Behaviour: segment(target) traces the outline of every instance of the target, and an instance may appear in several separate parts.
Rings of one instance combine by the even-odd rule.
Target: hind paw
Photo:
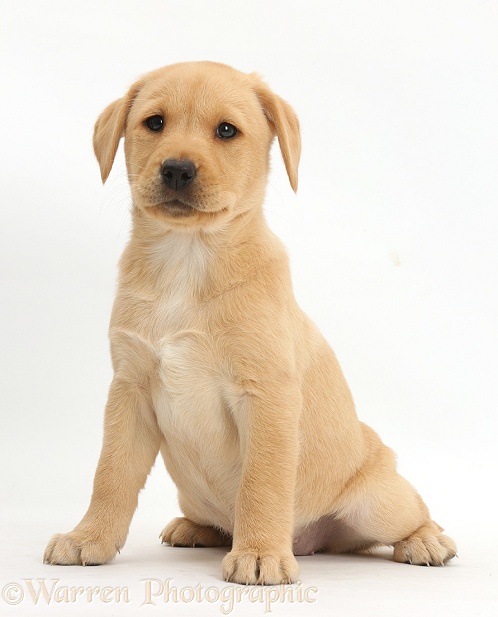
[[[456,556],[457,550],[455,543],[450,537],[442,534],[435,530],[435,524],[422,527],[405,539],[394,544],[394,561],[416,565],[439,566],[445,565],[451,559]]]
[[[229,537],[213,527],[205,526],[197,524],[186,518],[180,517],[173,520],[164,528],[160,535],[162,543],[166,543],[172,546],[189,547],[206,547],[229,546],[231,542]]]

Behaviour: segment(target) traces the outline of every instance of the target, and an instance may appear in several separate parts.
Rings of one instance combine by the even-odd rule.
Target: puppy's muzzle
[[[166,159],[162,165],[161,170],[161,175],[164,182],[168,188],[177,191],[181,190],[188,186],[196,178],[196,167],[192,161],[188,160]]]

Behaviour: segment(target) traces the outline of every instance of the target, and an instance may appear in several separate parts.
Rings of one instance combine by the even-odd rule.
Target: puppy
[[[382,544],[394,546],[394,561],[441,566],[456,554],[455,544],[430,517],[427,507],[412,486],[397,473],[394,454],[369,427],[358,420],[348,387],[331,348],[294,300],[286,251],[266,225],[262,210],[272,141],[276,135],[291,185],[296,191],[300,148],[299,123],[292,109],[254,74],[247,75],[221,64],[203,62],[172,65],[144,75],[123,97],[109,105],[95,123],[94,146],[104,183],[110,172],[118,145],[123,136],[132,200],[133,233],[120,262],[119,285],[109,328],[114,375],[106,408],[103,445],[89,510],[72,532],[52,537],[44,556],[45,563],[95,565],[109,561],[123,547],[140,492],[159,451],[178,489],[180,507],[185,516],[172,521],[161,533],[162,541],[173,546],[230,546],[223,563],[223,578],[236,583],[272,585],[297,581],[298,565],[294,555],[307,555],[317,551],[351,552]]]

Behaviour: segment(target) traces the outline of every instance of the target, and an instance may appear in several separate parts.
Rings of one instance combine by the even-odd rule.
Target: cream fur
[[[94,145],[104,182],[108,178],[120,138],[125,137],[125,152],[133,199],[133,231],[121,260],[119,284],[111,320],[110,335],[114,374],[105,415],[104,441],[88,512],[72,532],[52,537],[43,559],[50,564],[97,564],[109,561],[124,544],[138,495],[159,451],[177,487],[184,518],[175,519],[161,532],[162,540],[173,545],[232,546],[223,563],[223,578],[237,583],[274,584],[296,581],[299,571],[294,554],[308,554],[317,550],[354,551],[379,544],[394,545],[394,560],[419,564],[441,565],[455,555],[455,545],[430,518],[427,508],[412,486],[397,474],[394,455],[371,429],[358,421],[349,390],[333,352],[319,332],[295,303],[285,249],[267,226],[262,213],[271,144],[276,134],[292,188],[296,189],[300,144],[298,121],[292,109],[254,74],[248,75],[215,63],[186,63],[163,68],[142,77],[123,98],[109,105],[95,124]],[[198,174],[189,187],[176,191],[165,186],[160,171],[164,159],[193,160]],[[240,130],[234,138],[224,141],[214,134],[220,122],[230,122]],[[153,115],[164,116],[163,130],[153,133],[143,122]],[[181,208],[176,200],[181,198],[189,207]]]

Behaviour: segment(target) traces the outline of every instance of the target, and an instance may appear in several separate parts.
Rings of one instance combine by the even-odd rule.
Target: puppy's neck
[[[156,289],[167,289],[181,284],[190,297],[197,297],[201,300],[208,300],[234,287],[244,283],[275,256],[276,240],[266,223],[261,207],[245,212],[227,223],[223,228],[208,232],[201,229],[178,230],[161,228],[156,221],[149,219],[135,211],[133,213],[133,227],[130,243],[121,263],[122,271],[128,284],[133,283],[142,285],[145,279]]]

